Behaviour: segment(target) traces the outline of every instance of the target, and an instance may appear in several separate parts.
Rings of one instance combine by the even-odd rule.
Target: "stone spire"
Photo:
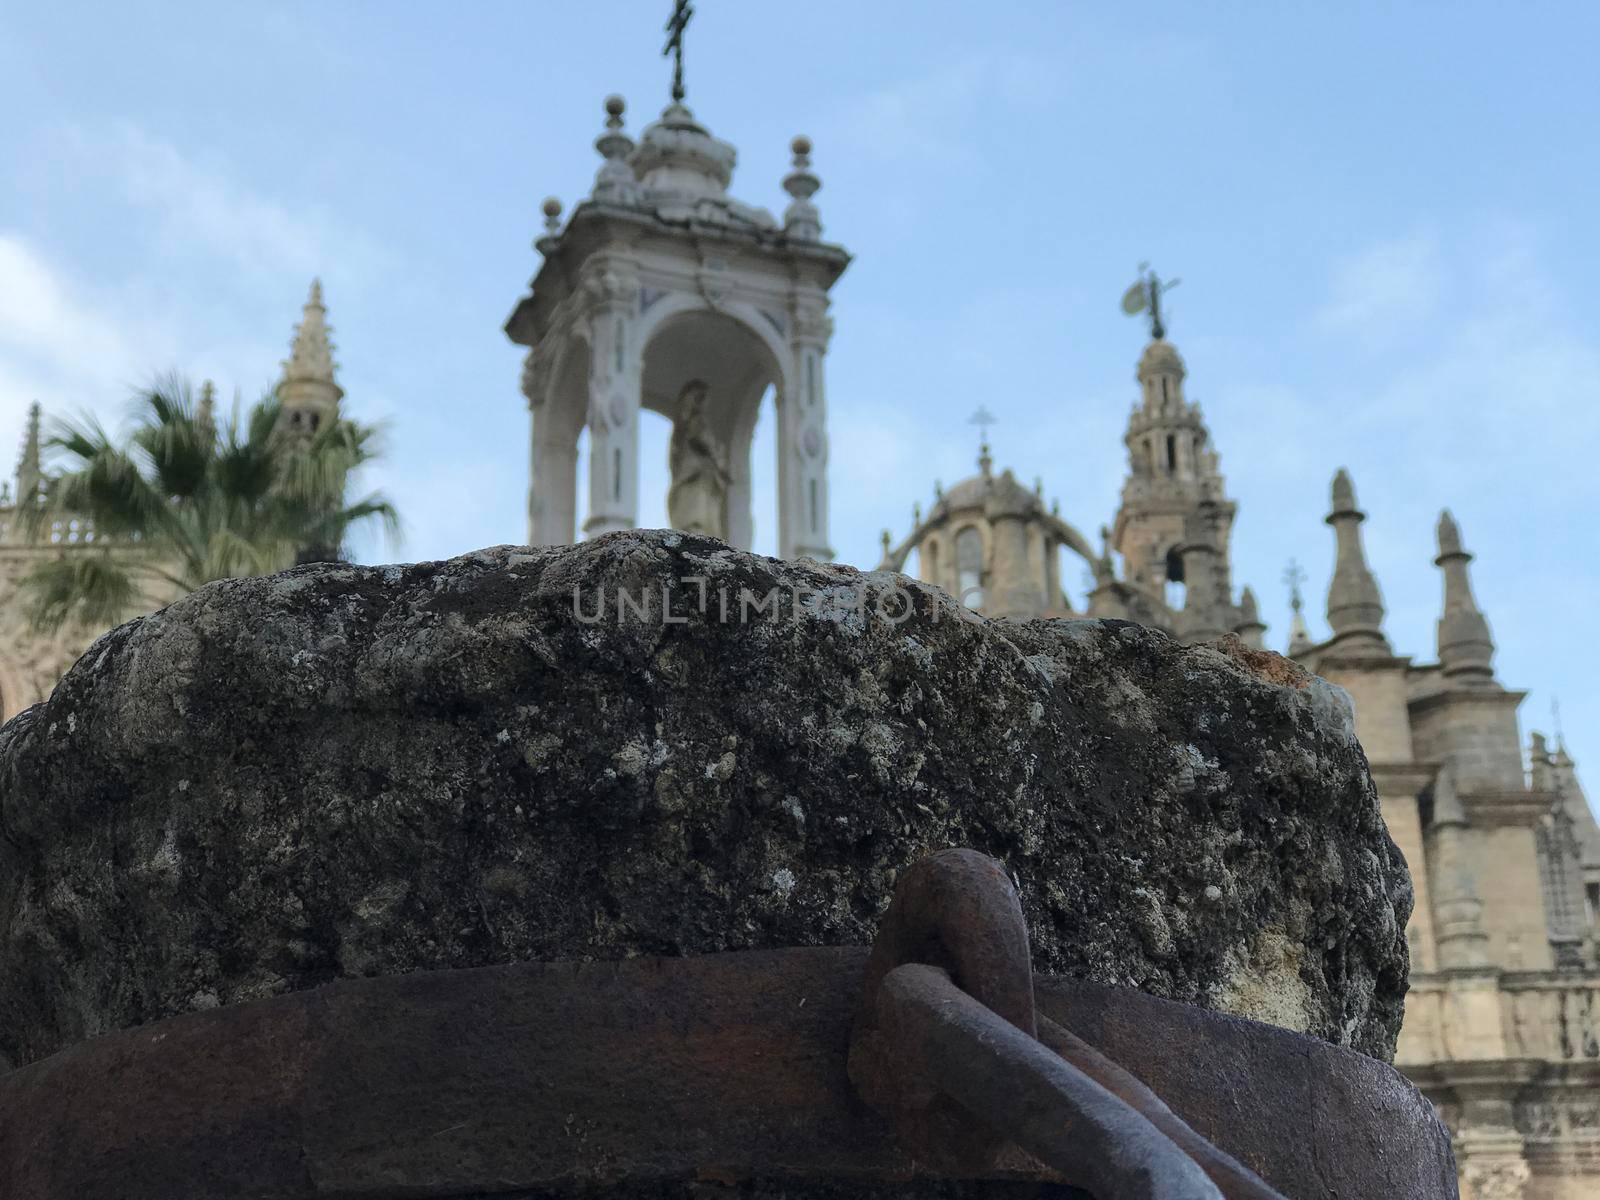
[[[1447,676],[1483,681],[1491,679],[1494,648],[1487,621],[1478,608],[1472,593],[1468,568],[1473,556],[1462,548],[1459,530],[1449,511],[1443,510],[1437,528],[1439,553],[1434,562],[1444,573],[1443,611],[1437,623],[1437,643],[1439,662]]]
[[[604,105],[607,116],[604,130],[593,145],[605,161],[597,173],[592,193],[596,200],[627,204],[632,202],[637,192],[637,179],[628,160],[635,147],[634,140],[624,132],[625,100],[619,95],[610,95],[605,100]]]
[[[1550,786],[1557,794],[1571,818],[1580,849],[1582,866],[1586,873],[1600,871],[1600,827],[1576,773],[1574,761],[1568,752],[1563,738],[1558,732],[1555,751],[1549,757]]]
[[[41,431],[42,407],[36,400],[29,408],[23,445],[16,474],[16,501],[19,507],[37,502],[43,479],[41,449]]]
[[[1254,649],[1264,648],[1264,636],[1267,626],[1260,618],[1258,602],[1252,588],[1247,585],[1242,591],[1239,609],[1239,618],[1234,630],[1245,644]]]
[[[821,181],[811,169],[810,158],[812,143],[808,137],[801,135],[792,140],[793,170],[783,178],[782,187],[793,199],[784,212],[784,230],[791,239],[803,241],[817,241],[820,237],[822,228],[818,209],[810,198],[821,188]]]
[[[1333,480],[1331,490],[1332,506],[1326,522],[1334,528],[1336,536],[1336,563],[1327,598],[1327,618],[1335,639],[1345,641],[1350,648],[1389,653],[1389,646],[1382,630],[1384,608],[1377,582],[1366,562],[1360,527],[1366,516],[1357,506],[1353,485],[1346,469],[1340,468]]]
[[[210,379],[203,381],[196,417],[196,426],[203,443],[210,445],[215,442],[216,432],[215,409],[215,385]]]
[[[1479,968],[1487,963],[1487,936],[1481,926],[1482,901],[1478,892],[1467,832],[1468,824],[1449,769],[1443,769],[1433,786],[1433,809],[1430,830],[1434,863],[1436,938],[1441,968]]]
[[[320,280],[313,280],[300,324],[296,327],[289,358],[283,362],[283,376],[278,392],[283,408],[283,420],[289,429],[300,435],[309,437],[337,418],[343,391],[335,381],[335,365]]]

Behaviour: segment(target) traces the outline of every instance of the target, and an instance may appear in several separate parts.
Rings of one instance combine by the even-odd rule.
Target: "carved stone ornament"
[[[1487,1162],[1475,1162],[1467,1164],[1464,1174],[1475,1200],[1522,1200],[1525,1186],[1531,1174],[1528,1164],[1521,1159],[1497,1159]]]
[[[580,287],[589,305],[613,303],[631,304],[638,292],[638,282],[632,275],[607,265],[596,265],[585,271]]]
[[[832,319],[821,309],[802,309],[795,312],[794,335],[797,340],[825,343],[829,341],[834,327]]]
[[[520,389],[531,405],[536,407],[542,404],[547,394],[550,368],[549,357],[535,348],[525,356],[520,379]]]

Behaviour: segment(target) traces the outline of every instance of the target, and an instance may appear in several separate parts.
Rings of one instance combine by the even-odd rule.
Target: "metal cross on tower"
[[[693,8],[688,0],[676,0],[673,12],[664,28],[669,36],[662,52],[663,56],[670,54],[674,56],[674,70],[671,94],[674,101],[681,103],[686,94],[683,78],[683,35],[693,14]]]
[[[1292,610],[1297,613],[1301,612],[1303,608],[1303,602],[1301,588],[1308,578],[1307,574],[1295,559],[1290,559],[1283,574],[1283,582],[1290,588],[1290,605]]]
[[[988,472],[989,448],[987,431],[989,426],[998,423],[998,419],[982,404],[968,420],[968,424],[977,426],[980,431],[980,464],[986,474]]]

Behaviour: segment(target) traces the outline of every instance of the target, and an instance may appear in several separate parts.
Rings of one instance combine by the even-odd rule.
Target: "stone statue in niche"
[[[669,450],[671,482],[668,498],[668,514],[672,527],[681,531],[727,538],[726,505],[729,481],[725,452],[708,425],[705,413],[707,386],[700,380],[690,380],[680,392]]]

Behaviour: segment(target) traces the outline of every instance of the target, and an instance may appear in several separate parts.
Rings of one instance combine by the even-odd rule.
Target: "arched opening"
[[[983,578],[983,539],[977,528],[973,526],[966,526],[955,536],[958,600],[970,608],[978,609],[984,605]]]
[[[1173,547],[1167,553],[1165,560],[1165,576],[1164,599],[1168,608],[1174,611],[1180,611],[1184,606],[1186,599],[1186,587],[1182,557],[1177,548]]]
[[[741,548],[754,548],[757,526],[755,516],[759,499],[761,512],[772,514],[770,524],[761,520],[763,548],[778,549],[778,479],[754,467],[756,435],[760,426],[764,444],[770,437],[773,457],[765,460],[776,464],[777,412],[769,401],[782,381],[782,372],[770,346],[743,322],[727,314],[695,309],[668,316],[650,336],[643,355],[642,408],[665,416],[670,424],[680,416],[680,399],[686,384],[698,380],[706,386],[704,417],[707,431],[723,452],[727,477],[724,522],[725,540]],[[670,476],[653,489],[664,497],[671,484]]]
[[[590,432],[586,426],[580,430],[575,441],[574,460],[574,472],[575,528],[580,529],[587,523],[589,514],[589,492],[587,488],[576,488],[576,479],[589,479],[590,465]]]
[[[750,460],[753,464],[771,463],[771,470],[754,470],[750,484],[751,536],[750,550],[773,557],[779,554],[778,524],[776,517],[778,502],[777,476],[778,456],[776,389],[770,385],[764,391],[758,405],[757,416],[751,443]]]
[[[658,412],[643,408],[638,416],[639,488],[638,526],[642,528],[668,528],[667,493],[670,486],[669,455],[672,421]]]
[[[571,544],[588,515],[588,489],[585,485],[580,499],[579,480],[588,480],[589,436],[585,426],[588,403],[590,360],[589,345],[581,336],[568,343],[558,363],[550,391],[533,410],[532,478],[530,496],[530,537],[534,544]]]

